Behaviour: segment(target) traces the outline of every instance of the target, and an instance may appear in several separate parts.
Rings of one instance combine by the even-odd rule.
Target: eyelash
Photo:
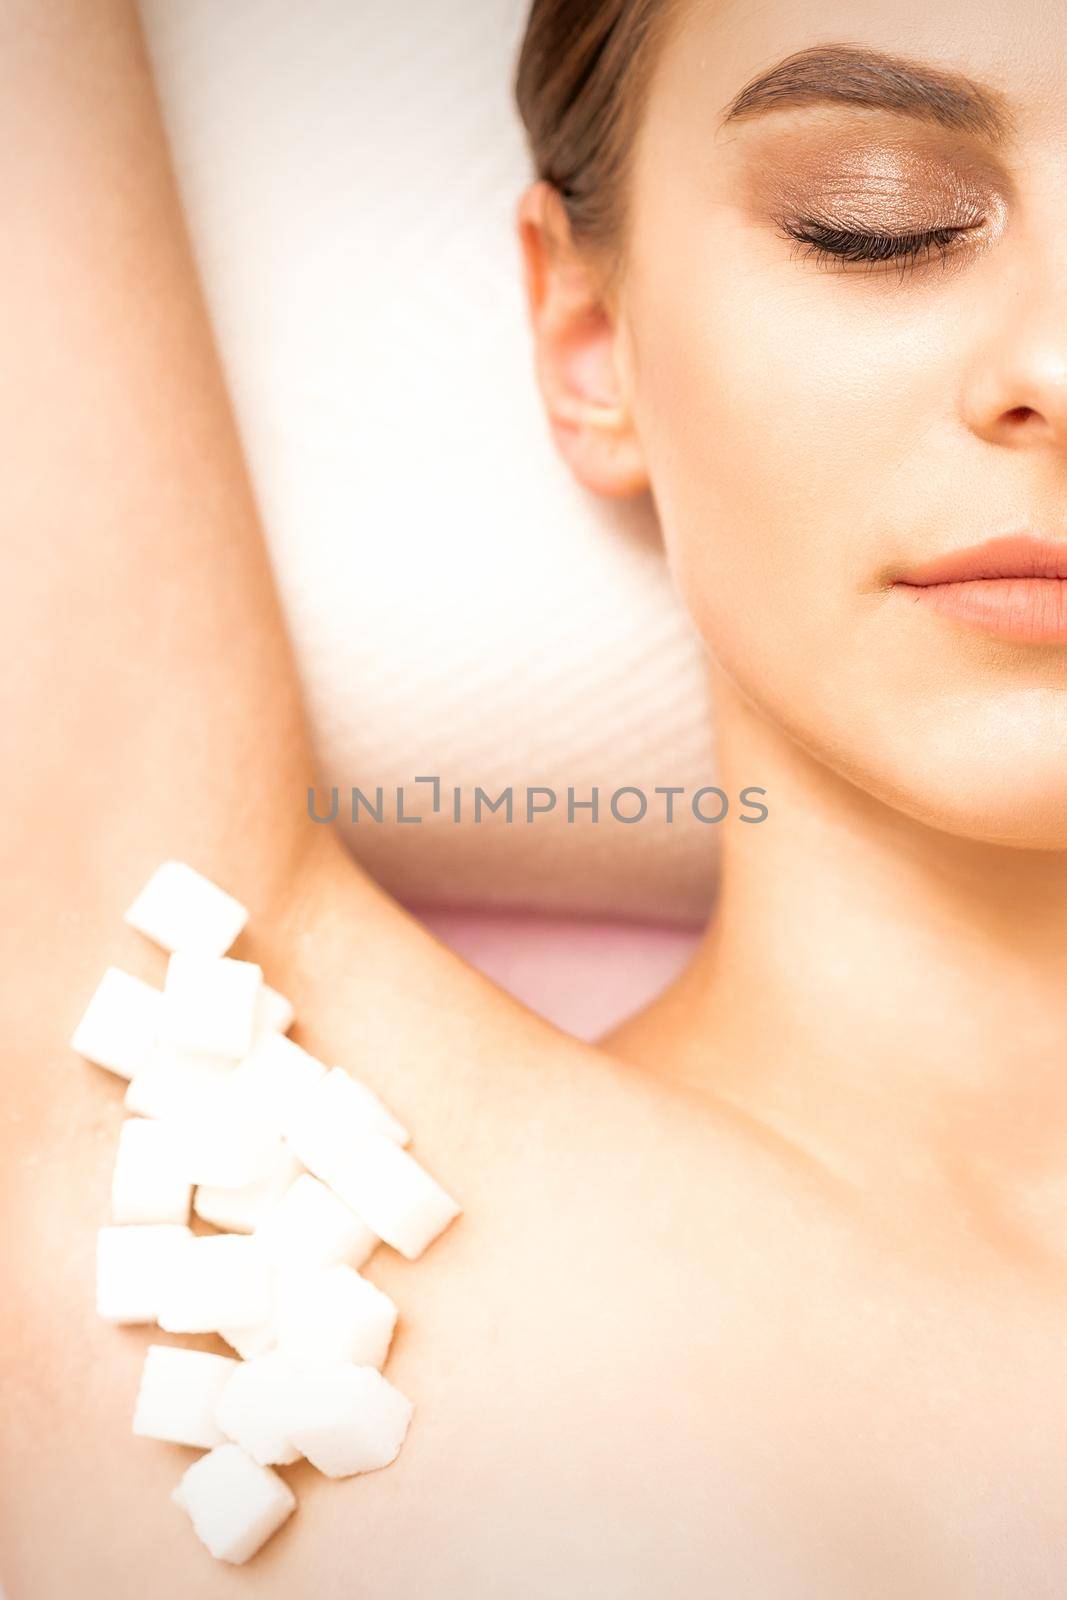
[[[897,264],[902,275],[937,256],[944,263],[960,237],[970,231],[973,226],[947,226],[928,230],[896,234],[858,231],[809,219],[781,224],[785,233],[806,256],[845,267],[854,264],[866,264],[872,267]]]

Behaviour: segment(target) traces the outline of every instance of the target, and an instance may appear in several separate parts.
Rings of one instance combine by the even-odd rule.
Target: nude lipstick
[[[994,538],[975,546],[943,555],[906,571],[895,580],[894,586],[945,617],[1011,642],[1036,644],[1067,643],[1067,540],[1052,541],[1025,534]]]

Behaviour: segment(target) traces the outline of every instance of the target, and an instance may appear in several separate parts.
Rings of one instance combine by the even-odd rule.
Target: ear
[[[564,203],[555,186],[539,179],[522,194],[517,211],[517,226],[522,250],[527,305],[534,338],[537,376],[556,444],[577,479],[592,491],[611,497],[630,497],[647,490],[649,482],[619,362],[619,342],[614,313],[606,301],[594,263],[574,245]]]

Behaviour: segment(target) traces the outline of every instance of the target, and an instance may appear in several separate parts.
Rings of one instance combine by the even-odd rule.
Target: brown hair
[[[537,175],[551,183],[562,195],[575,241],[587,244],[607,258],[620,258],[626,245],[629,162],[660,46],[675,0],[532,0],[514,77],[514,92]]]

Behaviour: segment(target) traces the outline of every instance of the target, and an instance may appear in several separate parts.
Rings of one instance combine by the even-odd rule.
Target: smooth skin
[[[723,783],[758,770],[774,804],[768,824],[725,832],[721,907],[694,962],[664,997],[592,1048],[564,1036],[466,966],[378,888],[303,811],[313,771],[292,661],[173,186],[136,20],[127,0],[5,0],[0,10],[0,169],[7,229],[0,265],[4,684],[2,1245],[0,1561],[7,1600],[312,1595],[328,1600],[501,1596],[962,1597],[1060,1595],[1066,1585],[1067,1187],[1060,1176],[1066,1119],[1064,654],[1007,652],[897,606],[886,570],[983,536],[988,516],[1040,519],[1055,536],[1067,430],[1067,304],[1062,295],[1066,24],[1033,0],[1019,4],[685,4],[659,66],[639,145],[628,268],[611,294],[539,184],[518,205],[537,371],[561,450],[594,492],[656,495],[671,570],[714,655]],[[337,1485],[292,1468],[299,1512],[245,1571],[213,1564],[167,1496],[193,1452],[132,1438],[128,1423],[144,1348],[159,1332],[107,1328],[92,1314],[94,1232],[105,1215],[122,1086],[69,1053],[68,1037],[105,963],[160,980],[164,960],[120,922],[120,912],[161,858],[191,859],[251,905],[251,933],[238,944],[298,1006],[301,1043],[363,1076],[414,1130],[416,1153],[466,1208],[415,1264],[380,1249],[366,1273],[399,1301],[402,1322],[386,1372],[417,1405],[405,1449],[391,1468]],[[995,83],[1019,119],[996,228],[967,262],[920,281],[825,273],[778,237],[750,177],[784,162],[780,141],[857,114],[821,107],[719,129],[718,112],[753,75],[793,51],[834,39],[900,51]]]

